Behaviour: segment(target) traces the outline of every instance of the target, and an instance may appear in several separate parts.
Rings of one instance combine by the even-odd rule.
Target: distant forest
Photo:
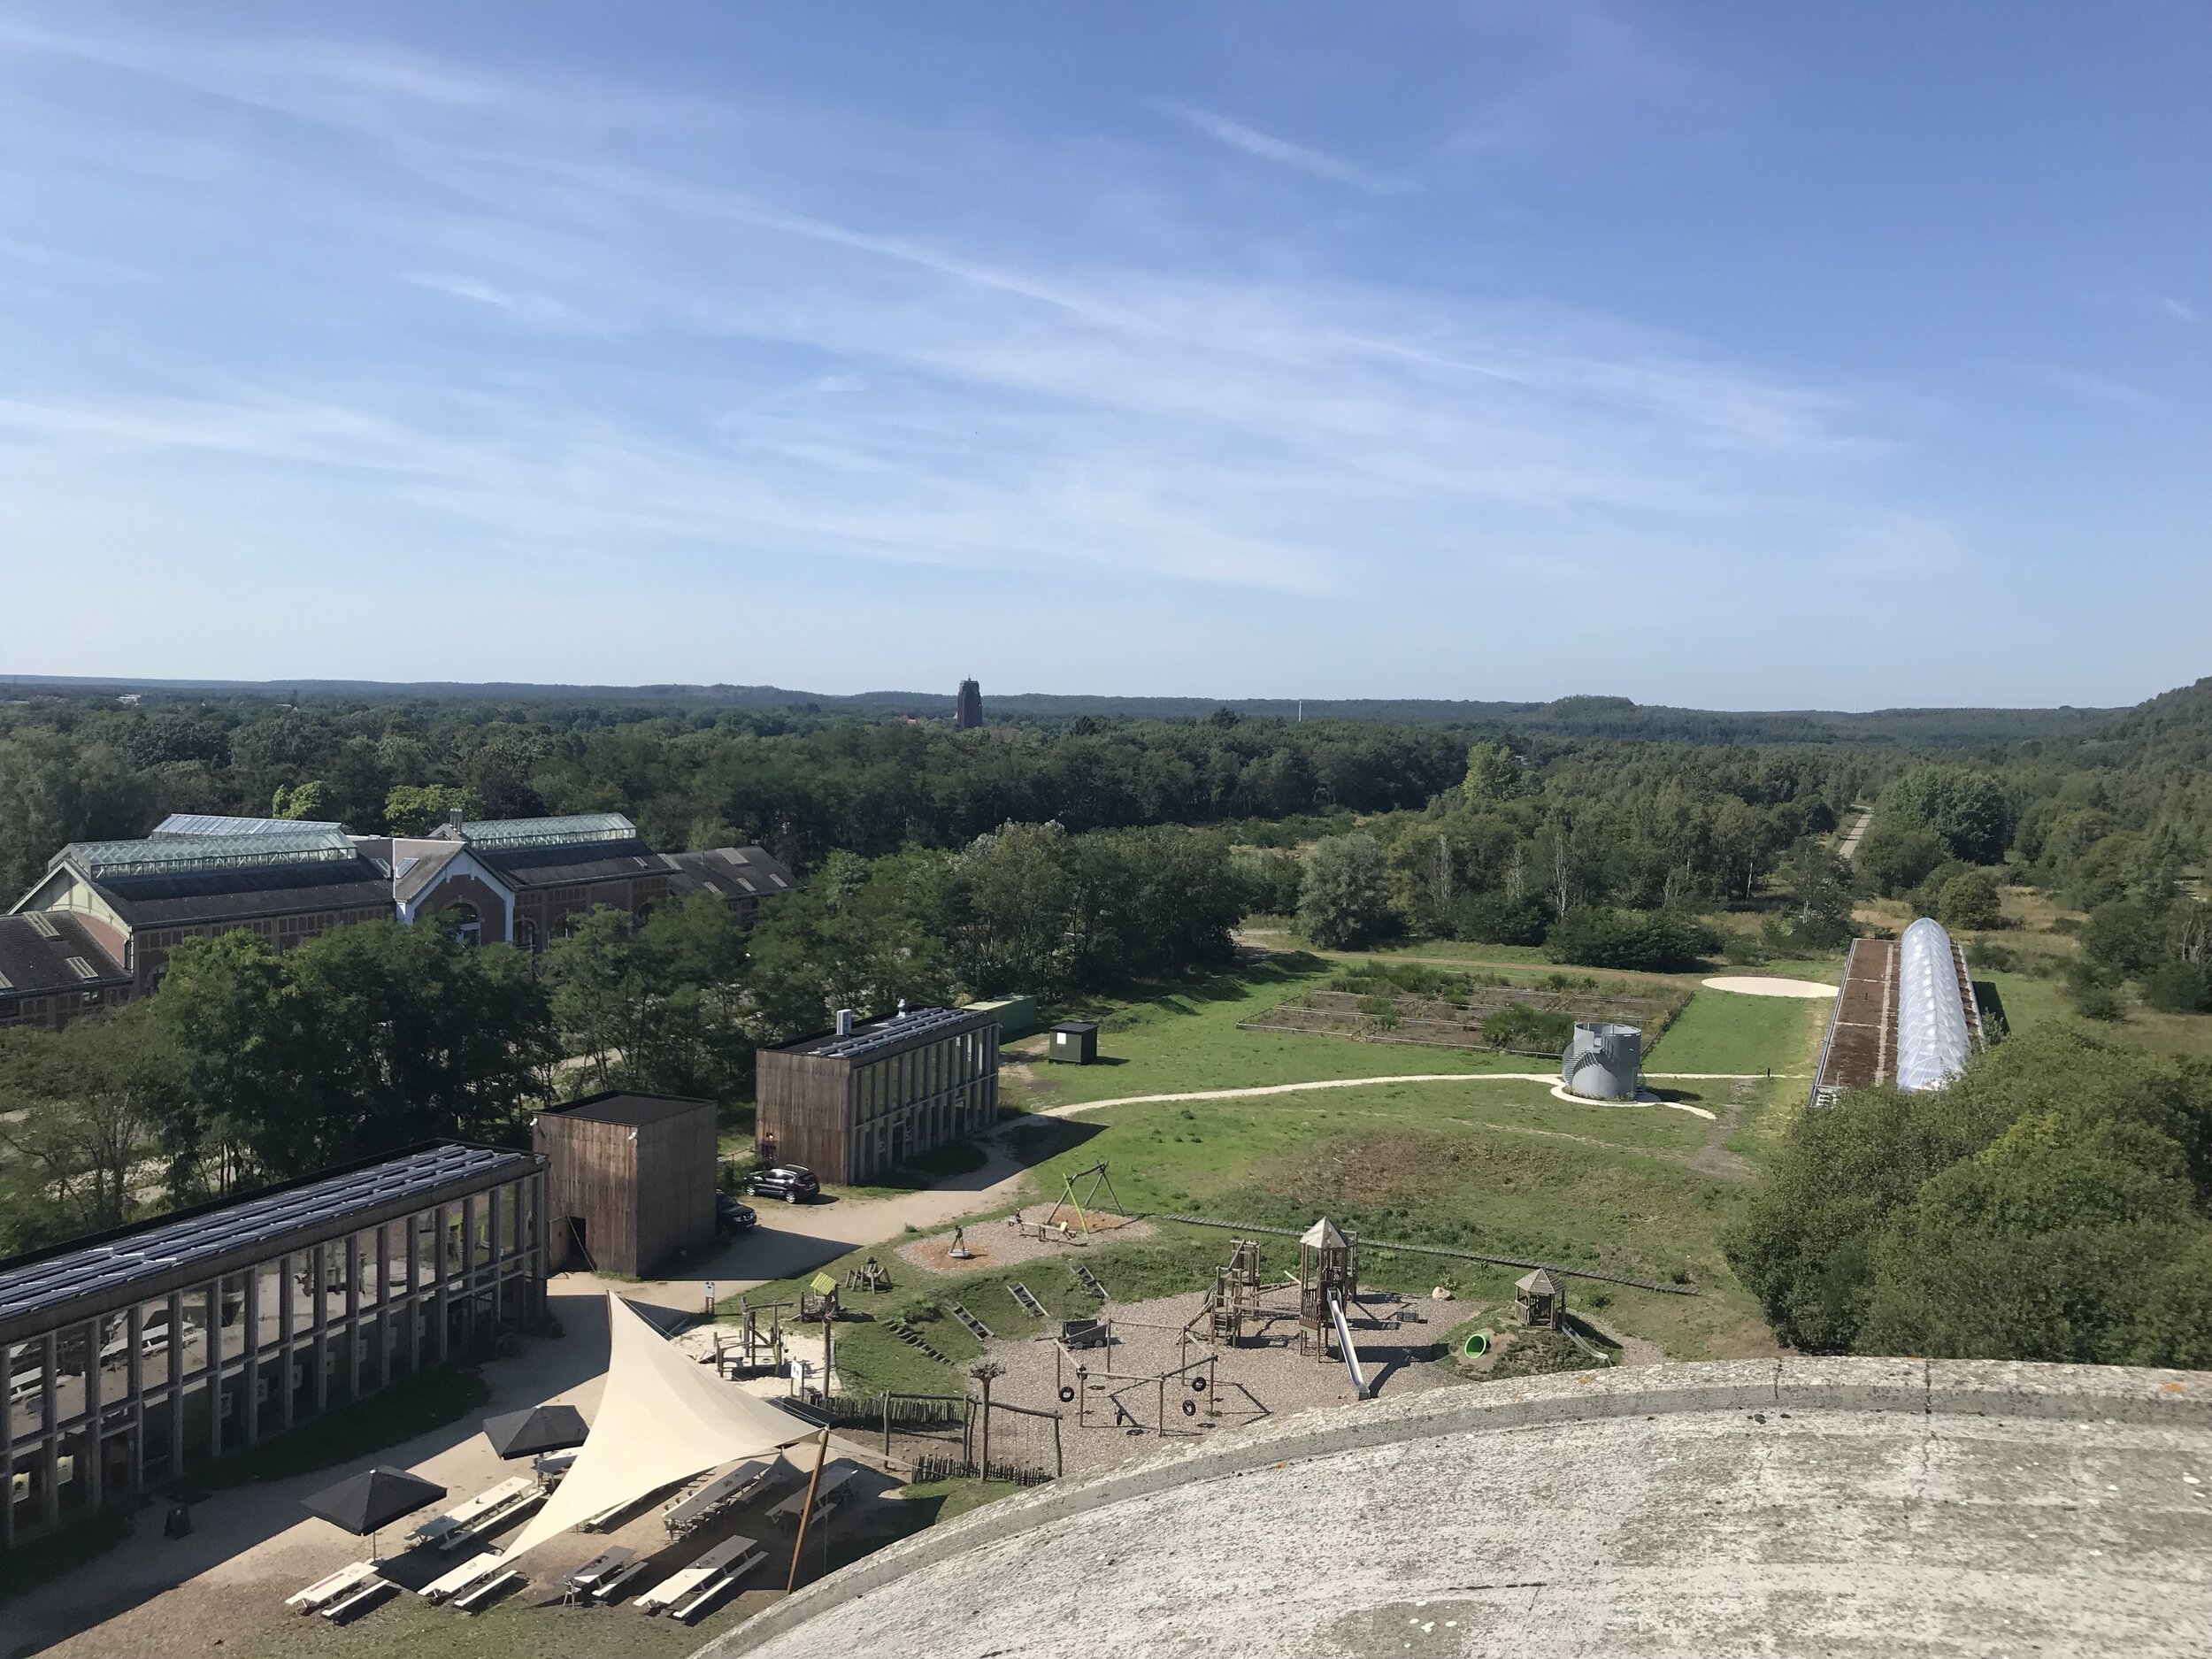
[[[1859,713],[1813,710],[1730,712],[1642,705],[1621,696],[1576,695],[1543,703],[1416,699],[1257,699],[991,694],[986,689],[986,709],[992,721],[1053,726],[1084,718],[1173,721],[1203,718],[1224,708],[1246,718],[1493,728],[1646,741],[1894,744],[1910,746],[1978,745],[2048,736],[2093,728],[2120,710],[2093,709],[1893,709]],[[17,697],[139,695],[147,700],[250,697],[285,703],[417,703],[429,702],[559,709],[689,710],[732,709],[788,714],[945,718],[951,709],[951,694],[882,691],[840,696],[764,686],[573,686],[465,682],[99,680],[69,677],[0,677],[0,691]]]

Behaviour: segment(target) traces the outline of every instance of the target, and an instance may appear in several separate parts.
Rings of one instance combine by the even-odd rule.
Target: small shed
[[[1087,1064],[1097,1060],[1097,1023],[1084,1021],[1064,1021],[1051,1026],[1046,1057],[1048,1061]]]
[[[1523,1325],[1558,1329],[1563,1325],[1566,1309],[1564,1294],[1555,1279],[1548,1271],[1539,1268],[1516,1282],[1515,1310]]]
[[[539,1115],[533,1126],[534,1147],[549,1160],[547,1192],[549,1253],[553,1263],[643,1276],[685,1255],[710,1248],[714,1241],[717,1152],[716,1108],[706,1100],[611,1090]]]

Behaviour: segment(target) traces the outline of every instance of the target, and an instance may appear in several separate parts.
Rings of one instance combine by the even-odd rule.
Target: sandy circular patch
[[[954,1236],[949,1231],[900,1244],[896,1255],[910,1264],[940,1273],[956,1274],[1008,1266],[1048,1256],[1079,1260],[1087,1246],[1084,1235],[1071,1226],[1071,1237],[1064,1241],[1052,1235],[1041,1238],[1026,1235],[1007,1218],[972,1223],[963,1230],[969,1258],[955,1259],[949,1254]],[[1092,1237],[1099,1241],[1149,1238],[1156,1232],[1149,1222],[1125,1218],[1110,1213],[1091,1212]],[[1032,1218],[1041,1220],[1046,1207],[1037,1206],[1031,1210]]]
[[[1820,1000],[1831,999],[1837,995],[1839,987],[1835,985],[1772,976],[1719,976],[1702,979],[1700,983],[1707,988],[1749,995]]]
[[[1647,1089],[1640,1089],[1634,1100],[1617,1100],[1582,1096],[1568,1091],[1563,1083],[1555,1083],[1549,1091],[1554,1098],[1571,1104],[1619,1109],[1660,1106],[1685,1112],[1709,1120],[1716,1120],[1716,1114],[1709,1110],[1683,1102],[1671,1101]]]

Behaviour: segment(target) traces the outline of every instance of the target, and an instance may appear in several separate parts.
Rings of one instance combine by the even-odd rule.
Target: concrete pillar
[[[245,1271],[242,1314],[243,1334],[242,1347],[246,1362],[241,1382],[244,1441],[249,1446],[257,1443],[260,1433],[259,1402],[261,1371],[259,1269],[257,1263]]]

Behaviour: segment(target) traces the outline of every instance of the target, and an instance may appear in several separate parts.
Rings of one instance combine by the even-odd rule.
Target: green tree
[[[2118,900],[2100,904],[2092,910],[2081,936],[2081,956],[2102,974],[2116,979],[2139,978],[2149,972],[2164,954],[2166,926],[2163,918],[2148,906],[2136,901]]]
[[[1902,772],[1883,794],[1880,804],[1883,814],[1936,834],[1950,856],[1971,864],[1991,865],[2001,862],[2009,838],[2010,815],[2001,782],[1989,773],[1951,765],[1921,764]]]
[[[1917,886],[1945,860],[1945,844],[1931,830],[1878,817],[1862,839],[1855,855],[1854,866],[1859,879],[1873,893],[1885,898],[1903,895]]]
[[[196,1162],[202,1184],[219,1187],[252,1179],[283,1179],[431,1138],[503,1141],[519,1135],[528,1110],[547,1094],[542,1071],[557,1055],[547,993],[523,956],[505,946],[464,945],[442,916],[411,926],[379,921],[330,930],[278,956],[257,937],[240,932],[179,944],[154,1008],[180,1053],[180,1084],[185,1109],[173,1119],[172,1150]]]
[[[39,1220],[8,1228],[17,1247],[120,1225],[135,1212],[143,1168],[157,1149],[156,1133],[173,1089],[175,1064],[165,1039],[142,1004],[105,1018],[78,1019],[57,1033],[21,1027],[0,1033],[0,1140]]]
[[[473,817],[479,812],[479,804],[469,790],[442,785],[394,786],[383,803],[386,822],[391,834],[404,836],[425,836],[449,821],[451,812],[458,809],[465,817]]]
[[[1952,1357],[2149,1365],[2173,1364],[2178,1353],[2212,1344],[2212,1327],[2177,1327],[2143,1304],[2147,1281],[2200,1245],[2205,1234],[2180,1145],[2147,1124],[2048,1112],[2023,1116],[1989,1148],[1933,1175],[1884,1232],[1875,1251],[1863,1348]]]
[[[1985,930],[1998,926],[2001,918],[1999,888],[1993,876],[1985,870],[1972,870],[1951,878],[1941,887],[1934,913],[1946,927],[1955,930]]]
[[[1792,1119],[1778,1156],[1724,1242],[1731,1265],[1760,1301],[1779,1340],[1811,1351],[1965,1353],[2016,1357],[2212,1351],[2212,1332],[2198,1324],[2165,1348],[2143,1334],[2147,1307],[2124,1261],[2139,1251],[2161,1281],[2157,1305],[2185,1310],[2207,1300],[2175,1277],[2172,1265],[2199,1248],[2185,1237],[2168,1237],[2179,1213],[2212,1194],[2212,1071],[2162,1062],[2059,1025],[2037,1026],[1971,1058],[1960,1078],[1934,1093],[1863,1090]],[[2112,1279],[2104,1299],[2063,1257],[2071,1249]]]
[[[1325,949],[1352,949],[1365,945],[1390,926],[1388,872],[1382,848],[1371,835],[1355,833],[1323,839],[1316,843],[1307,857],[1297,910],[1299,930],[1306,939]]]
[[[1463,792],[1470,803],[1501,802],[1511,799],[1521,792],[1524,773],[1521,762],[1505,744],[1494,741],[1478,741],[1468,748]]]
[[[331,806],[329,787],[319,780],[311,780],[289,787],[279,784],[273,794],[270,816],[279,818],[328,821]]]

